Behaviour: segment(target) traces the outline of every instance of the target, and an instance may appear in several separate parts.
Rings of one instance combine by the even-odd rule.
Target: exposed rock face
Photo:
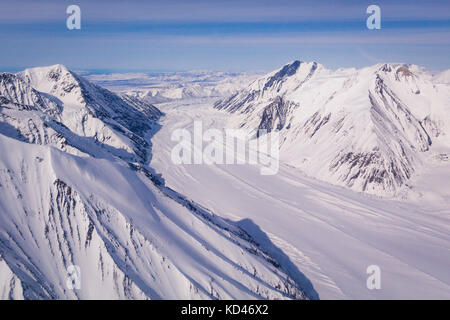
[[[258,130],[265,130],[266,132],[270,132],[276,130],[280,130],[284,128],[287,124],[288,119],[287,119],[290,109],[297,107],[294,103],[288,101],[284,101],[281,97],[277,96],[271,103],[264,108],[261,118],[261,121],[258,127]]]

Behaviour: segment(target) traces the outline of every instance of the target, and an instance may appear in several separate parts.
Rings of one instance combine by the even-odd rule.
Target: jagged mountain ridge
[[[23,81],[56,99],[65,106],[60,118],[70,130],[80,135],[91,135],[91,127],[95,132],[94,137],[101,142],[116,148],[124,148],[123,144],[127,143],[126,151],[135,151],[145,162],[148,143],[143,137],[145,132],[151,129],[153,120],[157,120],[162,114],[156,107],[147,103],[141,103],[138,108],[136,103],[131,100],[126,100],[119,96],[84,79],[61,65],[57,65],[49,68],[38,68],[26,70],[18,74]],[[95,128],[99,125],[104,126],[101,131]],[[132,140],[133,144],[129,145],[128,140]],[[99,124],[97,120],[102,120]]]
[[[423,163],[423,156],[430,148],[434,141],[448,145],[448,118],[450,91],[448,85],[433,83],[431,74],[418,66],[401,64],[381,64],[361,69],[341,69],[332,71],[317,63],[295,61],[251,83],[248,87],[225,99],[216,102],[215,107],[234,114],[229,125],[243,129],[254,136],[259,128],[269,131],[280,130],[281,142],[280,156],[282,160],[303,170],[306,174],[329,182],[346,186],[354,190],[383,195],[395,195]]]
[[[50,299],[152,299],[175,298],[193,299],[240,298],[317,298],[310,284],[298,274],[284,271],[284,266],[252,237],[232,222],[224,220],[165,186],[163,180],[151,172],[147,164],[151,151],[147,141],[152,131],[157,129],[156,119],[162,114],[151,105],[123,99],[107,90],[94,85],[60,65],[28,70],[18,74],[1,74],[0,79],[0,148],[2,152],[0,160],[0,298]],[[81,290],[71,290],[66,287],[68,265],[78,265],[81,269]]]

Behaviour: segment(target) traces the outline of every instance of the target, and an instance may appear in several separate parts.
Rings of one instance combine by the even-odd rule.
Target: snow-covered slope
[[[450,85],[435,83],[430,74],[418,66],[401,64],[381,64],[361,69],[341,69],[332,71],[317,63],[295,61],[251,83],[246,89],[216,103],[215,107],[235,114],[229,121],[230,126],[246,130],[249,135],[255,135],[259,128],[269,131],[280,130],[281,138],[280,156],[283,161],[301,169],[309,175],[333,183],[349,187],[354,190],[383,195],[396,195],[416,171],[420,171],[434,142],[450,147]]]
[[[415,187],[410,190],[424,195],[406,199],[388,199],[359,193],[315,179],[306,177],[298,170],[281,162],[277,175],[261,175],[260,170],[265,164],[223,164],[197,165],[183,164],[174,166],[171,160],[173,147],[179,142],[170,140],[173,130],[182,128],[194,135],[193,123],[200,120],[203,124],[203,130],[227,128],[228,113],[211,108],[213,100],[163,104],[159,106],[166,115],[161,121],[162,128],[152,138],[154,149],[151,166],[165,177],[166,184],[199,203],[210,208],[218,215],[236,221],[242,221],[241,226],[252,235],[259,235],[246,221],[251,218],[275,245],[309,278],[321,299],[450,299],[450,274],[447,269],[450,264],[450,191],[447,184],[450,180],[450,161],[428,165],[426,174],[421,174],[417,182],[414,176],[408,183]],[[367,268],[373,264],[381,268],[381,290],[370,290],[367,286]],[[218,139],[213,145],[223,148],[224,153],[235,152],[236,147]],[[192,139],[189,144],[193,153],[202,152],[202,146]]]
[[[0,298],[51,299],[150,299],[179,298],[189,299],[266,298],[318,298],[312,285],[297,269],[293,269],[268,242],[252,237],[235,223],[221,218],[166,186],[147,164],[151,154],[149,138],[159,127],[155,121],[161,114],[155,107],[137,100],[126,100],[91,83],[60,65],[31,69],[18,74],[0,74]],[[80,267],[80,289],[70,289],[67,283],[69,276],[67,269],[72,265]]]
[[[433,76],[433,82],[437,83],[438,84],[450,84],[450,70],[446,70],[444,71],[439,73]]]

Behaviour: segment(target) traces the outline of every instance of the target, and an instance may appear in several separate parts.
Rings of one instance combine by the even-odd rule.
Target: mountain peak
[[[319,63],[315,61],[310,61],[294,60],[284,65],[279,71],[284,70],[288,70],[292,72],[295,70],[298,70],[299,68],[303,68],[305,67],[309,69],[313,68],[317,68],[320,64]]]
[[[43,66],[30,68],[24,69],[27,70],[44,70],[49,71],[54,70],[69,71],[69,70],[65,65],[61,64],[53,64],[55,65]]]
[[[44,92],[52,92],[55,87],[55,84],[58,83],[70,84],[69,86],[73,88],[76,86],[77,80],[72,72],[67,69],[67,67],[61,64],[57,64],[49,66],[30,68],[18,73],[17,75],[32,86],[38,90]]]
[[[70,71],[65,65],[61,64],[57,64],[53,65],[40,67],[28,68],[18,74],[24,74],[40,76],[52,73],[53,74],[71,73],[70,72]]]
[[[303,61],[299,60],[296,60],[292,61],[286,64],[285,66],[293,66],[298,67],[300,64],[305,63]]]
[[[314,73],[318,67],[318,64],[315,62],[305,62],[297,60],[287,64],[278,70],[273,73],[269,74],[265,85],[263,90],[266,90],[270,88],[277,87],[282,83],[286,82],[290,77],[300,78],[304,81],[308,80]]]

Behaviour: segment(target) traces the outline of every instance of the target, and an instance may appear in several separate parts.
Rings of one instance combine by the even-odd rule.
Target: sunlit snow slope
[[[301,299],[318,297],[310,282],[262,233],[252,236],[236,223],[222,218],[164,185],[164,181],[147,166],[152,154],[150,138],[160,128],[156,121],[161,115],[160,111],[150,104],[131,98],[127,100],[91,83],[60,65],[32,69],[16,74],[0,74],[0,299],[215,299],[246,298]],[[67,285],[68,275],[67,268],[72,265],[79,266],[81,288],[73,289]]]
[[[416,65],[398,64],[380,64],[358,70],[350,69],[329,70],[315,62],[295,61],[253,82],[246,88],[216,103],[214,107],[230,112],[233,116],[227,125],[231,127],[242,128],[252,135],[259,129],[270,131],[280,130],[281,138],[281,148],[280,153],[282,160],[300,169],[310,176],[358,191],[385,196],[392,196],[404,193],[410,178],[419,172],[439,154],[450,154],[450,85],[445,82],[445,73],[433,78],[431,74]]]

